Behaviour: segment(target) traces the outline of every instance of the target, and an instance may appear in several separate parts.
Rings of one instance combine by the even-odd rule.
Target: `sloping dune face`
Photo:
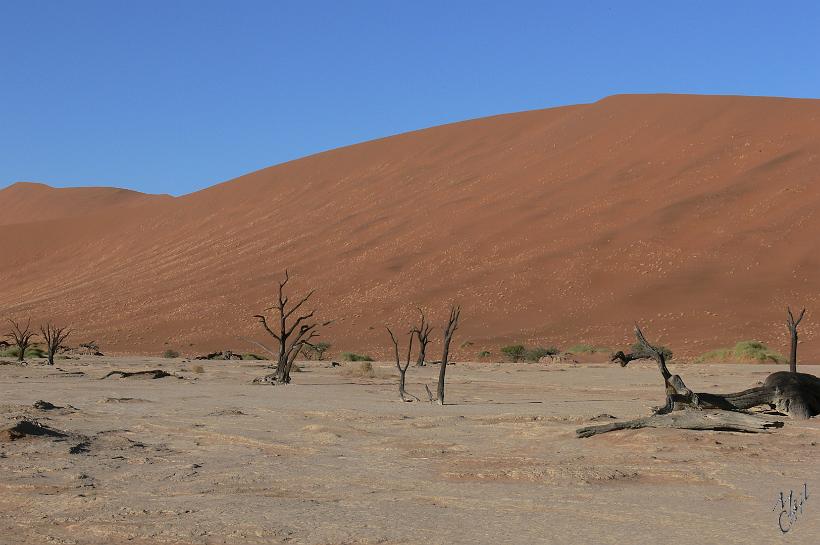
[[[18,182],[0,191],[0,205],[2,209],[0,216],[0,226],[14,224],[85,216],[114,207],[130,207],[172,198],[170,196],[150,195],[123,189],[102,187],[53,188],[43,184],[26,182]]]
[[[0,227],[1,264],[0,312],[20,318],[53,319],[76,327],[76,340],[97,339],[105,351],[156,353],[170,347],[194,354],[210,349],[253,349],[242,338],[264,339],[251,316],[271,305],[278,276],[288,266],[294,290],[318,289],[313,299],[322,318],[336,320],[324,333],[335,349],[388,354],[384,323],[402,329],[415,320],[417,305],[428,309],[438,327],[452,301],[464,306],[456,356],[463,359],[510,342],[565,346],[579,342],[616,346],[629,341],[631,324],[640,320],[649,336],[683,354],[696,354],[745,339],[760,339],[785,352],[785,305],[819,309],[820,101],[760,97],[614,96],[592,104],[513,114],[442,126],[331,151],[262,170],[188,196]],[[810,313],[804,323],[801,356],[820,358],[817,324]],[[6,193],[0,193],[0,209],[6,210]]]

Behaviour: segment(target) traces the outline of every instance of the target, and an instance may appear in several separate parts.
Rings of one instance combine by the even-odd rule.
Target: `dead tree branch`
[[[54,359],[55,355],[61,347],[66,338],[70,335],[71,330],[65,327],[61,328],[51,324],[50,322],[40,327],[41,335],[45,341],[47,349],[48,365],[54,365]]]
[[[444,405],[445,395],[445,380],[446,370],[448,363],[450,344],[454,334],[457,329],[461,310],[459,305],[454,305],[451,310],[447,325],[444,331],[443,354],[439,374],[437,392],[437,400],[440,405]]]
[[[386,329],[393,343],[395,352],[395,360],[396,366],[399,372],[399,395],[401,400],[406,402],[411,401],[408,397],[408,395],[419,401],[419,399],[411,394],[408,394],[405,387],[406,383],[406,373],[410,363],[414,336],[416,335],[416,330],[411,330],[409,336],[407,356],[404,365],[401,364],[400,359],[398,342],[390,328],[386,326]]]
[[[665,405],[654,410],[653,416],[630,421],[579,429],[576,433],[581,438],[620,429],[633,429],[645,427],[676,427],[680,428],[746,431],[758,431],[775,425],[770,422],[762,427],[749,420],[728,413],[744,411],[764,404],[797,419],[805,419],[820,414],[820,379],[810,374],[783,371],[770,374],[761,386],[730,394],[696,393],[689,389],[679,375],[672,375],[669,371],[662,351],[648,342],[640,328],[636,324],[635,333],[641,353],[646,352],[656,361],[664,383],[666,398]],[[627,354],[620,358],[622,367],[636,358],[634,354]],[[693,410],[712,412],[688,413],[683,416],[670,416],[675,411]],[[745,426],[750,429],[741,429]]]
[[[276,340],[278,344],[275,372],[253,381],[259,383],[269,383],[286,384],[291,382],[290,374],[294,361],[305,345],[310,345],[310,340],[320,335],[316,330],[321,324],[312,320],[315,310],[293,316],[310,298],[316,290],[309,292],[296,303],[289,307],[289,299],[285,294],[285,288],[289,280],[289,274],[285,269],[283,281],[278,282],[278,296],[275,305],[264,310],[274,312],[275,325],[269,325],[267,317],[261,314],[254,316],[259,322],[268,334]],[[331,323],[326,322],[321,327]]]
[[[419,342],[419,351],[416,366],[424,366],[427,347],[429,341],[429,337],[433,326],[427,320],[422,308],[418,308],[421,317],[419,326],[414,330]]]
[[[806,309],[803,308],[796,320],[789,306],[787,308],[787,325],[790,335],[791,342],[790,359],[789,363],[790,367],[790,372],[795,373],[797,372],[797,355],[798,333],[797,328],[805,315]]]
[[[19,352],[17,357],[20,362],[24,361],[25,357],[25,353],[31,344],[31,339],[37,334],[31,330],[31,320],[28,318],[26,325],[23,327],[17,322],[9,318],[8,321],[11,325],[11,331],[6,335],[13,343],[17,347]]]

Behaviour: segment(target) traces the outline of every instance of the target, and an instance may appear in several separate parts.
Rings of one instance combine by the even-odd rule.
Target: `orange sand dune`
[[[683,354],[696,354],[745,339],[760,339],[785,352],[785,305],[807,305],[801,356],[820,359],[820,241],[820,101],[747,97],[648,95],[611,97],[592,104],[504,115],[437,127],[334,150],[271,167],[184,197],[142,201],[141,206],[93,207],[94,213],[66,217],[60,191],[31,205],[11,199],[16,209],[58,210],[50,219],[1,226],[0,315],[59,320],[77,328],[76,340],[96,339],[106,351],[158,353],[168,347],[191,353],[224,348],[253,350],[241,337],[263,338],[251,316],[271,303],[275,281],[286,266],[293,272],[293,288],[319,288],[314,299],[322,317],[336,319],[324,335],[338,349],[387,355],[386,323],[402,328],[415,318],[416,305],[430,309],[438,325],[452,300],[463,304],[463,324],[457,335],[460,359],[511,341],[563,347],[580,341],[611,346],[629,342],[631,323],[640,319],[649,335]],[[0,193],[0,210],[8,211],[11,188]]]
[[[54,188],[41,183],[19,182],[0,190],[0,202],[2,209],[0,216],[0,226],[11,224],[85,216],[113,207],[138,206],[146,203],[169,199],[169,195],[149,195],[125,189],[100,187]]]

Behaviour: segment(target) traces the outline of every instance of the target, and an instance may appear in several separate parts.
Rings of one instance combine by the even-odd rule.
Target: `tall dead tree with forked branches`
[[[398,341],[390,328],[386,325],[386,329],[393,343],[394,347],[395,360],[396,366],[399,372],[399,395],[401,400],[406,402],[412,400],[408,399],[408,394],[409,395],[417,400],[419,399],[407,393],[405,388],[406,382],[406,373],[410,364],[414,337],[415,337],[418,331],[414,329],[409,332],[409,337],[407,355],[404,365],[401,364],[400,358]]]
[[[440,405],[444,405],[445,395],[445,381],[446,369],[448,364],[450,344],[454,334],[457,329],[461,310],[459,305],[453,305],[447,324],[444,331],[443,352],[439,374],[436,399]]]
[[[17,358],[21,363],[25,358],[25,353],[31,345],[31,340],[36,334],[31,328],[30,319],[28,319],[26,325],[22,326],[17,322],[9,318],[8,321],[11,325],[11,329],[7,336],[13,343],[17,347],[19,352]]]
[[[48,322],[46,325],[40,327],[41,335],[45,341],[47,350],[48,365],[54,365],[54,359],[55,355],[62,345],[65,340],[70,334],[71,330],[65,327],[60,328]]]
[[[316,310],[300,314],[296,314],[303,305],[308,301],[316,290],[311,290],[295,304],[289,307],[289,299],[285,294],[285,288],[289,280],[289,273],[285,269],[283,281],[278,282],[278,297],[275,305],[264,310],[274,312],[275,325],[271,326],[266,316],[261,314],[254,316],[261,324],[267,333],[278,342],[278,352],[274,352],[260,345],[277,358],[275,372],[255,380],[258,383],[285,384],[291,383],[290,373],[297,356],[304,347],[311,345],[310,340],[318,336],[317,327],[329,325],[330,321],[320,324],[312,320]]]
[[[806,309],[802,309],[796,320],[789,306],[787,308],[787,327],[790,333],[791,345],[789,365],[790,365],[790,372],[795,373],[797,372],[797,353],[798,335],[797,328],[805,315]]]

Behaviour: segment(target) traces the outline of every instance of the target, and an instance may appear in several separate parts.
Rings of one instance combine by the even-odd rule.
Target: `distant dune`
[[[78,217],[85,217],[100,211],[115,207],[137,206],[172,198],[167,195],[149,195],[125,189],[100,187],[54,188],[41,183],[19,182],[0,190],[0,204],[2,208],[0,215],[0,226],[4,225]]]
[[[50,318],[76,327],[75,342],[96,339],[104,351],[157,354],[170,347],[191,354],[214,349],[253,350],[241,337],[263,338],[251,316],[271,304],[276,278],[289,266],[295,289],[318,288],[314,301],[322,317],[336,320],[324,333],[335,349],[387,355],[386,322],[402,330],[416,318],[415,306],[429,308],[438,327],[451,301],[463,304],[462,326],[457,334],[457,358],[466,359],[509,342],[566,346],[580,342],[614,346],[630,342],[630,324],[639,319],[648,335],[680,353],[692,355],[747,339],[758,339],[786,352],[785,306],[807,306],[800,356],[820,359],[820,216],[820,101],[776,98],[646,95],[610,97],[592,104],[497,116],[427,129],[330,151],[271,167],[181,198],[153,197],[110,189],[57,190],[26,184],[0,190],[0,316]]]

